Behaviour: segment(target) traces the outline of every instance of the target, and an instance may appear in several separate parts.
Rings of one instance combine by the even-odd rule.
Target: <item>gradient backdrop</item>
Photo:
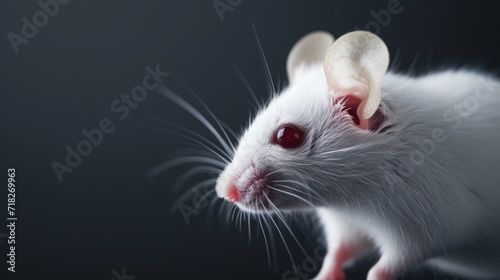
[[[37,1],[3,0],[0,5],[0,33],[3,37],[0,46],[0,76],[1,172],[4,180],[0,185],[0,275],[0,279],[133,279],[140,280],[175,279],[294,279],[290,259],[276,233],[276,260],[270,269],[263,236],[257,236],[257,223],[252,224],[252,239],[250,243],[246,225],[241,230],[233,223],[226,222],[224,214],[219,215],[220,203],[215,204],[213,218],[209,220],[209,208],[202,207],[187,223],[179,211],[170,212],[173,203],[188,188],[204,177],[193,178],[177,193],[171,187],[180,175],[192,166],[182,166],[168,171],[153,179],[147,179],[146,172],[175,156],[174,152],[189,146],[183,138],[154,128],[169,129],[175,128],[154,118],[186,127],[208,137],[209,133],[191,116],[152,89],[125,117],[125,111],[113,112],[110,105],[123,106],[119,98],[141,84],[149,66],[170,73],[162,82],[199,108],[203,108],[181,83],[190,86],[217,116],[238,133],[247,122],[251,106],[247,100],[249,96],[234,67],[239,68],[260,98],[267,99],[268,89],[252,24],[254,23],[276,85],[286,86],[285,62],[289,49],[302,35],[315,30],[327,30],[337,37],[356,28],[375,31],[386,43],[399,70],[420,73],[448,66],[469,66],[494,71],[500,66],[498,5],[493,1],[469,1],[465,4],[449,1],[400,0],[399,13],[377,20],[394,0],[372,1],[266,1],[245,0],[195,1],[128,0],[120,1],[60,1],[57,9],[52,5],[52,15],[45,18]],[[115,129],[104,135],[100,143],[59,181],[51,165],[54,161],[64,164],[68,146],[74,149],[85,137],[81,131],[95,129],[108,117]],[[16,194],[16,273],[7,273],[7,170],[10,166],[16,168],[17,189]],[[295,225],[291,226],[310,255],[319,245],[317,231]],[[422,270],[403,279],[460,279],[455,277]],[[303,265],[305,258],[289,234],[285,234],[296,264]],[[367,264],[348,271],[349,279],[361,279],[366,274]],[[32,24],[34,14],[39,26],[36,32],[24,26],[28,38],[23,36],[23,17]],[[185,204],[194,207],[193,199],[189,197]],[[320,263],[312,260],[305,265],[314,266]],[[214,5],[227,11],[218,13]]]

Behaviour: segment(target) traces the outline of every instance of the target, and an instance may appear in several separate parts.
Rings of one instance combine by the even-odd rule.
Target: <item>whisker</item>
[[[252,25],[256,39],[260,52],[261,59],[263,62],[264,69],[267,74],[266,77],[266,81],[268,85],[269,89],[273,95],[275,94],[276,90],[268,64],[267,60],[263,51],[263,49],[256,31],[255,25],[253,22]]]
[[[215,183],[216,179],[208,179],[200,182],[196,184],[189,190],[183,193],[173,204],[170,210],[170,214],[176,211],[179,206],[183,203],[200,188],[208,186]],[[215,191],[215,188],[210,191]]]
[[[207,221],[207,225],[211,225],[213,220],[214,211],[216,203],[220,201],[221,201],[217,195],[213,197],[208,207],[208,212],[207,217],[208,215]],[[222,208],[224,207],[219,207]]]
[[[200,140],[204,141],[208,144],[215,149],[216,149],[221,153],[225,154],[227,156],[227,160],[231,158],[226,152],[217,145],[207,138],[196,132],[192,130],[187,128],[168,121],[159,119],[154,117],[146,116],[145,117],[145,118],[158,122],[163,123],[167,125],[172,126],[176,128],[192,135],[199,138]]]
[[[279,75],[277,78],[278,79],[277,86],[278,84],[277,91],[278,93],[281,92],[281,83]]]
[[[239,139],[238,135],[234,132],[234,130],[229,127],[230,126],[226,124],[226,123],[221,120],[218,121],[221,123],[221,124],[226,130],[235,140],[236,144],[237,143]]]
[[[181,157],[170,160],[163,163],[155,167],[148,172],[147,175],[148,178],[153,178],[157,176],[170,168],[189,163],[202,163],[209,164],[223,168],[225,168],[226,164],[218,160],[202,156],[184,156],[186,157]]]
[[[232,222],[234,214],[237,210],[237,208],[235,204],[231,207],[231,209],[226,218],[227,223],[228,222]]]
[[[420,54],[417,54],[415,58],[413,60],[410,66],[410,67],[407,72],[408,75],[414,75],[415,73],[415,68],[418,61],[420,57]]]
[[[292,196],[299,199],[300,200],[304,202],[310,206],[315,208],[316,206],[312,204],[312,203],[301,197],[292,193],[286,191],[271,187],[272,186],[268,186],[269,188],[282,193]]]
[[[199,202],[195,204],[195,207],[198,208],[200,203],[201,203],[200,200],[204,200],[209,198],[208,197],[213,195],[216,191],[215,189],[211,189],[211,190],[206,191],[206,193],[202,195],[199,199]],[[217,198],[217,196],[214,197]]]
[[[290,189],[294,189],[294,190],[305,194],[310,196],[310,197],[315,199],[321,202],[325,202],[321,199],[319,198],[323,197],[319,193],[309,186],[301,182],[290,180],[277,180],[272,182],[277,183],[286,183],[295,184],[300,186],[316,195],[317,197],[314,196],[301,190],[290,187],[284,185],[280,185],[282,186]]]
[[[227,222],[223,223],[224,219],[223,220],[225,212],[227,214],[230,210],[233,205],[229,203],[224,203],[222,207],[219,208],[219,214],[218,212],[219,218],[220,227],[225,226],[227,227],[228,223]]]
[[[277,273],[278,269],[277,250],[275,239],[272,228],[266,216],[261,216],[264,223],[269,234],[269,242],[271,246],[272,259],[272,263],[276,264],[275,265],[274,268],[274,272]]]
[[[205,109],[216,123],[219,127],[224,135],[227,141],[226,143],[227,143],[231,146],[232,150],[232,151],[236,150],[231,140],[227,134],[224,128],[218,119],[209,108],[202,100],[194,91],[193,89],[192,89],[182,81],[179,78],[179,82],[192,94],[193,94],[198,101]]]
[[[231,216],[230,221],[236,225],[238,225],[238,219],[240,212],[239,213],[236,209]]]
[[[262,224],[261,217],[261,215],[257,215],[259,224],[263,234],[266,247],[267,252],[268,262],[269,267],[271,267],[271,258],[270,254],[269,245],[268,243],[266,234],[264,228]]]
[[[268,211],[264,206],[261,200],[260,202],[262,207],[268,215],[272,222],[275,226],[283,242],[288,253],[295,271],[298,276],[297,269],[290,250],[282,233],[277,224],[274,220],[271,215]]]
[[[189,113],[204,125],[213,135],[220,143],[224,148],[228,154],[233,155],[233,151],[225,141],[219,133],[213,126],[200,112],[187,102],[171,90],[161,84],[158,88],[159,92],[170,100],[172,101],[185,110]]]
[[[244,211],[240,209],[239,208],[239,212],[237,216],[236,221],[238,225],[238,227],[241,233],[243,233],[243,218],[245,214],[243,213]]]
[[[301,244],[298,240],[295,235],[292,231],[288,225],[285,220],[280,213],[278,209],[265,193],[264,191],[263,193],[267,200],[270,204],[274,210],[274,211],[284,225],[288,230],[293,238],[296,242],[306,257],[310,257],[308,255]]]
[[[294,192],[298,192],[302,194],[306,195],[310,198],[322,203],[326,203],[326,202],[314,196],[309,193],[299,190],[299,189],[287,186],[286,185],[276,184],[276,186],[278,186],[286,188],[292,190]]]
[[[183,146],[187,146],[195,148],[202,148],[201,146],[196,143],[189,143],[185,141],[171,139],[159,138],[157,141],[161,143],[178,144],[176,145]],[[151,127],[151,128],[155,129],[152,127]],[[146,127],[145,125],[144,127]],[[147,128],[149,128],[148,126]]]
[[[196,166],[183,173],[183,174],[179,176],[177,180],[172,187],[173,190],[176,191],[180,189],[187,181],[192,175],[199,174],[210,174],[212,173],[217,174],[221,172],[222,172],[222,170],[218,168],[207,166]]]
[[[254,101],[255,109],[262,107],[259,101],[256,96],[255,92],[254,91],[250,85],[248,81],[241,71],[237,66],[233,66],[238,76],[242,82],[252,98],[253,103]]]
[[[211,144],[212,148],[206,144],[195,138],[175,131],[167,129],[161,128],[145,125],[141,125],[141,126],[157,130],[162,131],[181,136],[194,142],[198,144],[202,147],[205,148],[211,152],[216,155],[225,162],[229,163],[230,156],[223,150],[205,138],[200,135],[198,136],[203,140]]]
[[[389,69],[393,70],[394,71],[398,71],[396,70],[400,68],[401,62],[399,60],[399,56],[401,51],[401,47],[398,47],[397,51],[396,49],[396,53],[395,55],[393,60],[392,58],[392,61],[389,67]]]
[[[249,243],[250,243],[252,239],[251,224],[251,219],[252,217],[250,213],[248,212],[247,211],[246,216],[248,229],[249,239]]]

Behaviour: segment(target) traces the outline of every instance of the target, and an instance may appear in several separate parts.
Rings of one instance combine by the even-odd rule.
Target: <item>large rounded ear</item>
[[[369,120],[376,112],[380,104],[382,82],[388,67],[389,61],[389,54],[386,46],[382,40],[377,36],[369,32],[363,31],[356,31],[344,35],[337,40],[330,48],[325,58],[324,66],[328,84],[330,90],[334,95],[335,102],[341,100],[345,102],[346,108],[353,117],[355,122],[358,127],[367,129],[370,125]]]
[[[310,64],[319,62],[323,61],[326,54],[328,50],[334,41],[334,37],[330,34],[326,32],[322,31],[317,31],[308,34],[301,38],[293,47],[290,52],[288,56],[287,63],[287,73],[289,82],[291,85],[294,81],[294,75],[299,66],[303,66],[305,64]]]

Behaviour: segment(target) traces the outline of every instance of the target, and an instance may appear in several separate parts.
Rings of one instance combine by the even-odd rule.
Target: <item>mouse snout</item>
[[[267,172],[262,172],[257,170],[252,166],[244,171],[238,178],[235,178],[234,185],[231,185],[228,191],[228,200],[234,202],[239,202],[243,204],[247,204],[258,205],[263,202],[267,202],[266,196],[267,196],[269,180]]]
[[[240,192],[237,187],[235,183],[236,182],[233,175],[231,175],[226,169],[219,177],[216,186],[216,190],[219,197],[227,200],[230,202],[234,203],[239,201],[240,197]]]
[[[228,201],[233,202],[233,203],[238,201],[239,199],[239,194],[238,190],[234,184],[231,184],[228,189],[227,193],[227,197]]]
[[[267,204],[267,200],[265,196],[267,196],[269,181],[269,176],[267,172],[259,171],[254,165],[250,165],[249,167],[238,173],[232,176],[225,174],[224,175],[218,184],[220,197],[224,198],[233,203],[238,203],[241,205],[254,205],[258,206],[262,203]]]

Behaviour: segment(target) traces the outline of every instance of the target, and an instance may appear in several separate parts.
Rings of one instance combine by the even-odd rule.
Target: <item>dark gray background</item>
[[[23,16],[31,18],[40,8],[36,1],[5,0],[0,3],[0,33],[4,36],[1,45],[0,74],[1,173],[11,166],[17,168],[17,279],[113,279],[111,270],[126,267],[126,274],[136,276],[136,280],[173,279],[280,279],[292,263],[278,239],[278,267],[268,268],[266,251],[262,235],[249,243],[247,231],[216,217],[207,225],[207,208],[192,218],[188,226],[178,212],[169,213],[171,205],[182,193],[172,191],[171,186],[187,167],[179,167],[151,180],[146,178],[147,171],[172,157],[170,153],[187,146],[170,141],[182,138],[144,126],[169,127],[145,117],[154,117],[190,128],[208,137],[207,132],[190,116],[157,93],[152,93],[122,122],[110,109],[111,102],[141,83],[147,65],[161,64],[161,69],[172,74],[163,82],[201,108],[194,98],[179,84],[178,78],[194,89],[216,115],[237,131],[247,122],[250,104],[244,99],[250,97],[235,72],[233,64],[242,70],[259,97],[267,98],[267,86],[251,22],[255,24],[275,82],[282,86],[286,83],[285,63],[288,52],[297,39],[308,32],[320,29],[329,31],[337,37],[375,20],[370,12],[386,9],[388,1],[268,1],[244,0],[220,20],[211,1],[103,1],[93,0],[69,2],[25,45],[15,54],[7,38],[9,32],[20,34]],[[399,49],[400,70],[408,70],[418,55],[413,71],[419,73],[448,66],[467,66],[494,71],[500,66],[498,6],[493,2],[400,0],[403,10],[378,32],[388,46],[393,58]],[[103,117],[111,118],[116,127],[88,157],[59,183],[51,167],[53,161],[64,162],[66,144],[74,147],[83,137],[80,130],[96,128]],[[405,277],[405,279],[454,279],[452,275],[438,275],[428,270]],[[310,254],[317,245],[314,234],[303,235],[299,227],[293,226]],[[0,245],[0,274],[6,273],[7,242],[2,238]],[[6,221],[6,180],[1,188],[0,219]],[[298,264],[304,259],[291,237],[286,235]],[[352,280],[365,275],[366,266],[349,271]],[[0,234],[8,231],[1,225]]]

